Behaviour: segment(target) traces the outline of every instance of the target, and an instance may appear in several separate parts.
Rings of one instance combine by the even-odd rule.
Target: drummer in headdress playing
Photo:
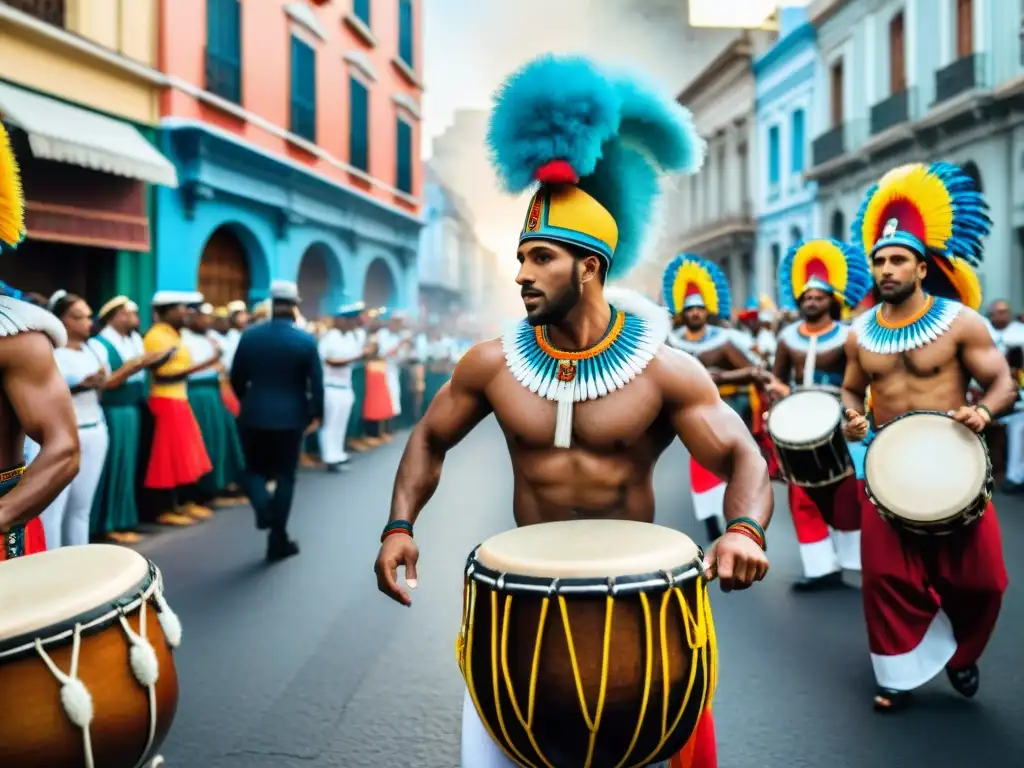
[[[734,336],[728,329],[712,323],[728,320],[731,313],[731,296],[727,279],[719,267],[712,262],[690,254],[682,254],[675,257],[667,266],[663,276],[663,295],[676,328],[669,337],[670,345],[695,357],[709,372],[723,401],[733,409],[753,433],[756,396],[753,383],[771,384],[774,379],[769,372],[756,366],[733,342]],[[691,455],[690,462],[690,480],[695,515],[699,521],[703,521],[710,541],[722,535],[726,483],[715,473],[702,466]]]
[[[69,389],[55,362],[52,348],[66,345],[67,334],[63,324],[44,308],[6,295],[0,295],[0,309],[5,319],[0,335],[0,369],[3,373],[0,393],[0,561],[45,550],[45,540],[39,514],[54,500],[76,475],[79,463],[78,429]],[[0,122],[0,255],[16,248],[26,234],[23,199],[19,170],[4,126]],[[41,447],[29,469],[25,467],[26,435]]]
[[[413,524],[437,486],[445,455],[491,412],[505,433],[516,480],[512,507],[517,525],[595,518],[654,520],[653,463],[678,435],[703,464],[729,479],[728,531],[707,554],[709,566],[727,589],[748,587],[767,572],[763,533],[772,513],[772,496],[765,463],[743,423],[722,401],[712,380],[698,361],[665,346],[670,322],[663,308],[628,291],[604,289],[605,279],[623,277],[639,259],[657,199],[660,174],[670,171],[694,172],[700,167],[704,148],[685,109],[632,80],[614,77],[586,59],[546,56],[533,61],[509,79],[498,94],[488,139],[499,173],[512,194],[540,185],[530,200],[519,241],[517,276],[528,317],[501,338],[476,344],[459,361],[450,382],[443,386],[410,436],[396,478],[390,519],[376,564],[379,590],[407,606],[412,601],[397,580],[397,569],[404,565],[406,582],[415,588],[418,550],[412,536]],[[463,766],[514,766],[488,734],[468,694],[463,714]],[[710,768],[716,764],[710,711],[704,712],[682,760],[687,767]]]
[[[904,165],[888,173],[869,191],[854,223],[854,235],[868,255],[882,303],[855,320],[846,344],[847,366],[842,391],[849,419],[845,430],[851,439],[872,439],[893,420],[916,411],[946,412],[978,434],[997,416],[1012,406],[1017,388],[977,309],[981,301],[980,286],[972,267],[982,261],[982,238],[991,230],[986,203],[971,179],[956,166],[946,163]],[[880,710],[895,710],[908,703],[909,693],[943,670],[958,693],[973,698],[979,687],[978,661],[994,629],[1007,583],[998,520],[990,502],[980,518],[946,536],[903,535],[881,518],[872,504],[864,503],[862,518],[863,597],[870,649],[877,685],[874,706]],[[929,474],[942,446],[907,446],[920,454],[920,474]],[[968,382],[972,376],[986,391],[977,406],[965,406]],[[871,422],[863,414],[865,389],[871,384]],[[867,453],[867,480],[871,480],[872,449]]]
[[[838,394],[842,384],[846,365],[845,346],[850,326],[840,322],[843,313],[858,305],[872,287],[871,275],[866,255],[857,247],[831,239],[818,239],[795,244],[780,262],[778,280],[781,306],[785,310],[798,310],[804,321],[786,326],[779,335],[773,373],[780,381],[804,387],[831,388]],[[805,575],[793,585],[796,592],[843,586],[842,569],[860,570],[859,536],[860,512],[855,478],[851,477],[842,492],[837,494],[832,514],[826,519],[811,496],[802,488],[792,482],[788,484],[789,504]]]

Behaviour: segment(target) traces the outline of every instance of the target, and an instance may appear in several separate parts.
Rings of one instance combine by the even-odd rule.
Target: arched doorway
[[[377,258],[370,265],[366,274],[364,289],[364,301],[368,307],[391,307],[397,301],[397,286],[391,270],[383,259]]]
[[[343,287],[343,276],[334,255],[322,244],[313,244],[306,250],[300,261],[297,282],[301,298],[300,311],[308,319],[315,319],[331,312],[342,301]]]
[[[230,226],[222,226],[213,232],[204,247],[199,267],[198,289],[204,296],[206,301],[218,306],[223,306],[231,301],[238,300],[248,301],[251,284],[251,277],[247,252],[241,240]]]
[[[834,239],[841,241],[845,241],[847,237],[845,222],[845,218],[842,212],[838,209],[832,214],[830,228],[830,236]]]
[[[980,170],[977,165],[977,164],[972,161],[968,161],[960,166],[962,171],[974,181],[977,190],[980,194],[984,192]]]

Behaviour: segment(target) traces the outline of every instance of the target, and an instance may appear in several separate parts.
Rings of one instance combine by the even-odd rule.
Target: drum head
[[[865,480],[878,504],[895,515],[910,522],[926,523],[947,520],[963,511],[976,500],[984,489],[987,476],[987,462],[984,445],[973,431],[942,414],[923,413],[908,415],[881,428],[867,449],[864,466]]]
[[[555,578],[606,578],[674,570],[699,557],[699,548],[690,538],[681,532],[653,524],[619,520],[578,520],[525,526],[496,535],[482,544],[475,555],[483,566],[499,572],[524,576]]]
[[[119,546],[97,544],[64,548],[6,561],[0,564],[0,641],[40,631],[93,610],[128,593],[144,581],[149,571],[148,561],[136,552]]]
[[[767,428],[771,437],[782,444],[797,445],[814,443],[830,435],[841,421],[842,407],[835,394],[819,391],[807,390],[793,393],[779,401],[770,411],[767,422]]]

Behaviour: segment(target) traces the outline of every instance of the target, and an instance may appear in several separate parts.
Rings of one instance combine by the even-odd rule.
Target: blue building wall
[[[211,235],[221,227],[229,227],[245,247],[251,277],[250,302],[266,298],[272,279],[298,280],[302,259],[308,252],[319,251],[327,265],[327,282],[322,295],[320,311],[327,313],[344,301],[365,300],[367,275],[387,272],[393,284],[385,305],[415,313],[418,304],[416,266],[421,221],[410,213],[384,205],[354,189],[332,182],[283,157],[267,153],[222,130],[200,122],[170,118],[162,126],[160,147],[178,168],[179,190],[160,188],[156,194],[156,289],[197,290],[202,252]]]
[[[758,293],[766,293],[778,301],[776,279],[779,260],[796,240],[821,236],[815,231],[817,183],[805,180],[803,173],[812,165],[811,142],[816,135],[814,93],[818,55],[814,28],[808,22],[803,8],[782,8],[780,16],[780,37],[771,49],[754,62],[758,156],[761,165],[756,176],[755,206],[758,224],[756,282]]]

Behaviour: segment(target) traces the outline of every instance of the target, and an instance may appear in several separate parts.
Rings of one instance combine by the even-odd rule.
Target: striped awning
[[[161,153],[130,123],[109,117],[4,83],[0,83],[0,117],[6,123],[22,129],[27,134],[31,151],[35,157],[174,188],[178,186],[177,173],[173,164]]]

